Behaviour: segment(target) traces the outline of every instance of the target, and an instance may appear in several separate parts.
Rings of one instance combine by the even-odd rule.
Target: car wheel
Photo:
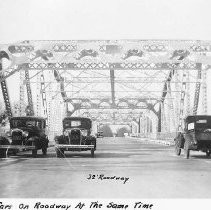
[[[91,157],[94,158],[94,149],[91,149]]]
[[[56,148],[56,157],[59,158],[63,158],[64,156],[64,150],[62,149]]]
[[[43,147],[45,148],[42,148],[42,151],[43,155],[47,155],[47,147]]]
[[[32,149],[32,156],[35,158],[37,155],[37,149],[35,148],[36,149]],[[35,146],[35,142],[32,142],[32,146]]]
[[[33,149],[32,152],[32,156],[35,157],[37,156],[37,149]]]
[[[211,151],[209,150],[206,151],[206,156],[209,157],[210,157]]]
[[[184,151],[186,159],[189,159],[190,153],[189,145],[188,141],[185,141],[184,147]]]
[[[179,146],[177,140],[175,143],[175,154],[179,156],[181,153],[181,148]]]
[[[6,149],[0,149],[0,158],[6,158]]]
[[[181,152],[181,147],[180,149],[177,145],[175,148],[175,154],[178,156],[180,156]]]
[[[17,155],[17,152],[19,151],[15,150],[12,150],[12,155]]]

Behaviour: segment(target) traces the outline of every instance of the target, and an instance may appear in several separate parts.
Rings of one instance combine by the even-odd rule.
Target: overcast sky
[[[211,35],[211,20],[210,16],[211,0],[0,0],[0,43],[6,43],[20,40],[37,39],[204,39],[210,39]]]

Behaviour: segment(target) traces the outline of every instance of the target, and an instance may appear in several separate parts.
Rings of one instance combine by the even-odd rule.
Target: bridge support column
[[[141,123],[141,118],[139,116],[138,123],[138,133],[142,132],[141,131],[141,127],[140,129]]]
[[[19,113],[20,116],[24,116],[25,114],[24,100],[25,98],[25,89],[24,84],[25,72],[24,70],[20,70],[20,93],[19,91],[20,95],[19,97],[20,102]]]
[[[162,122],[161,117],[162,112],[161,111],[161,102],[159,105],[158,116],[157,114],[158,118],[158,125],[157,132],[161,132],[161,126]]]
[[[207,69],[205,68],[203,68],[202,75],[202,106],[203,114],[205,114],[206,116],[207,112]]]
[[[110,75],[111,89],[111,94],[112,102],[112,106],[115,107],[115,77],[114,70],[112,69],[110,69]]]

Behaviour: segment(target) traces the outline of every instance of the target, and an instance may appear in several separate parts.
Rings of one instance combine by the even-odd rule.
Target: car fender
[[[54,139],[56,144],[63,144],[64,142],[64,136],[62,135],[58,136],[54,136],[56,137]]]
[[[0,145],[10,145],[10,142],[8,138],[1,136],[0,137]]]

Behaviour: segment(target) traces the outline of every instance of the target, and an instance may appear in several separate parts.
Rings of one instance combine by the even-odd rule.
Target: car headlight
[[[64,131],[64,135],[67,136],[68,136],[68,131]]]
[[[27,137],[29,134],[29,132],[25,131],[23,131],[23,135]]]

